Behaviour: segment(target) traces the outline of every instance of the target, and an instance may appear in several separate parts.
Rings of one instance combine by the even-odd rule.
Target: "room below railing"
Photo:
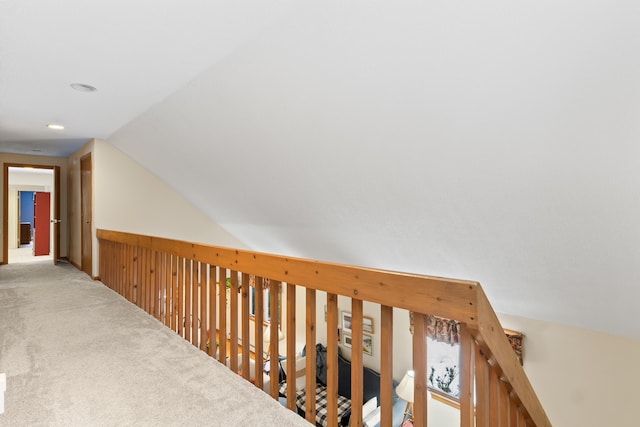
[[[319,296],[326,300],[326,337],[328,425],[337,426],[339,297],[350,297],[351,335],[351,425],[362,425],[363,383],[363,302],[379,304],[380,334],[380,365],[380,426],[392,426],[394,308],[411,311],[413,320],[412,357],[415,374],[413,412],[413,425],[427,426],[427,318],[431,315],[459,321],[461,325],[460,342],[460,421],[461,427],[482,426],[514,427],[551,425],[500,324],[480,285],[476,282],[464,281],[336,264],[107,230],[98,230],[100,279],[104,284],[144,310],[191,343],[224,363],[260,388],[264,388],[263,377],[240,367],[265,365],[265,349],[272,355],[284,354],[287,360],[296,360],[297,346],[304,344],[307,349],[314,349],[317,341],[317,301]],[[305,418],[313,424],[316,419],[316,355],[314,351],[306,351],[306,395]],[[269,394],[277,400],[279,394],[279,362],[277,357],[269,357]],[[263,289],[267,289],[271,296],[267,312],[271,314],[269,337],[264,336],[264,311],[259,309],[250,314],[250,306],[263,308],[265,300]],[[287,363],[286,382],[288,391],[296,388],[296,363]],[[296,411],[295,393],[287,393],[287,407]],[[285,351],[280,350],[280,330],[284,331]],[[253,361],[249,351],[241,351],[239,345],[248,348],[253,343]],[[305,328],[297,328],[298,322],[302,322]]]

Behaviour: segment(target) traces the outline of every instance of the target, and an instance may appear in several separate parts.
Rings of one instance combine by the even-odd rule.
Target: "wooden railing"
[[[381,334],[381,349],[393,349],[393,307],[414,312],[413,365],[415,372],[413,425],[427,426],[427,316],[432,315],[461,321],[460,380],[460,425],[464,427],[479,426],[503,427],[546,426],[551,425],[479,283],[335,264],[112,231],[98,230],[100,257],[100,278],[103,283],[143,309],[190,342],[215,357],[215,335],[228,339],[219,339],[218,360],[224,363],[228,353],[231,370],[238,371],[239,340],[246,345],[252,331],[256,366],[263,366],[263,325],[262,310],[256,310],[254,322],[249,321],[249,286],[260,288],[267,282],[272,295],[281,295],[282,286],[286,288],[286,300],[270,298],[271,314],[278,313],[280,301],[285,312],[286,348],[284,352],[288,360],[296,360],[296,322],[306,322],[304,342],[308,350],[316,345],[316,293],[327,292],[327,385],[329,400],[329,425],[337,425],[338,355],[338,295],[350,297],[352,318],[352,425],[361,425],[363,392],[362,364],[363,301],[380,304]],[[393,351],[380,351],[380,386],[381,426],[392,426]],[[315,400],[316,356],[314,351],[308,351],[306,361],[306,419],[315,424]],[[277,325],[280,316],[272,315],[269,344],[270,354],[280,354]],[[270,396],[278,398],[278,360],[272,356],[270,364]],[[295,363],[288,363],[286,372],[288,390],[295,389]],[[304,317],[295,317],[303,311],[296,304],[296,289],[304,286],[305,298]],[[295,411],[295,393],[287,393],[287,406]],[[263,292],[255,292],[256,306],[263,307]],[[249,351],[242,351],[242,366],[249,366]],[[261,375],[255,376],[256,387],[263,388]],[[229,302],[223,288],[227,286],[227,277],[230,283]],[[249,369],[244,369],[242,375],[249,380]],[[227,304],[230,314],[227,325]]]

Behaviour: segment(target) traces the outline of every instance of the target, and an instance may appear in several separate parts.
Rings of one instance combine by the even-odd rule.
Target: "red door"
[[[50,193],[46,192],[35,192],[34,199],[34,241],[33,252],[34,256],[49,255],[50,251]]]

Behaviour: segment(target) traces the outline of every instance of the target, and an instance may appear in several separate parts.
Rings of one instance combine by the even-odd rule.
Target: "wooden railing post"
[[[229,347],[230,369],[234,372],[238,371],[238,314],[238,275],[237,271],[231,270],[230,273],[230,289],[229,294],[230,316],[229,323],[230,321],[229,330],[230,328]]]
[[[474,348],[475,350],[474,359],[475,357],[476,403],[476,427],[489,427],[489,384],[488,363],[479,346],[475,344]]]
[[[254,277],[254,282],[255,308],[255,328],[254,332],[255,340],[255,351],[256,369],[264,369],[264,313],[264,290],[263,286],[264,282],[262,277]],[[256,375],[256,386],[261,389],[263,389],[263,379],[262,375]]]
[[[338,399],[338,342],[339,338],[338,333],[338,306],[337,304],[338,298],[336,294],[329,293],[327,297],[327,386],[328,412],[328,418],[329,426],[333,426],[337,425],[338,419],[337,403]]]
[[[459,364],[460,368],[460,427],[472,427],[475,425],[474,416],[474,394],[473,390],[474,376],[474,368],[473,357],[474,353],[472,337],[465,322],[460,324],[460,360]]]
[[[414,383],[414,392],[413,413],[414,425],[418,427],[426,427],[428,422],[427,411],[427,400],[428,396],[427,377],[427,315],[419,313],[414,313],[413,355],[413,367],[415,372]]]
[[[241,337],[243,349],[242,354],[242,363],[243,377],[246,379],[250,379],[250,358],[249,317],[249,275],[244,272],[241,276],[241,288],[242,306],[241,315],[242,319],[241,326]],[[255,369],[255,377],[262,376],[260,367],[256,366]]]
[[[296,365],[296,298],[296,285],[287,283],[287,294],[286,313],[287,317],[286,328],[286,349],[287,370],[286,374],[287,384],[287,406],[291,411],[296,411],[296,393],[292,392],[296,389],[297,372]]]
[[[390,426],[392,423],[392,414],[393,368],[393,306],[381,305],[381,336],[380,343],[381,353],[380,386],[381,426]]]
[[[209,322],[208,336],[209,342],[209,355],[215,358],[217,349],[216,337],[217,323],[217,305],[216,294],[217,290],[216,277],[216,266],[210,264],[209,268],[209,272],[207,280],[209,293],[209,312],[208,316]]]
[[[363,385],[363,335],[362,328],[363,306],[363,300],[352,298],[352,320],[351,324],[352,332],[351,372],[351,410],[350,425],[358,427],[362,425]]]
[[[306,399],[305,416],[306,420],[315,425],[315,420],[316,410],[315,406],[316,400],[316,311],[316,290],[307,287],[306,292],[306,383],[305,387]]]
[[[218,350],[219,352],[218,359],[223,365],[226,361],[227,345],[227,327],[226,308],[227,304],[226,295],[226,286],[227,270],[224,268],[219,268],[219,276],[218,280],[219,292],[219,334],[218,338],[219,344]]]
[[[185,265],[184,298],[185,308],[184,317],[180,320],[183,325],[185,335],[184,336],[188,343],[192,343],[192,326],[191,322],[192,316],[192,290],[193,286],[192,281],[192,260],[188,258],[185,261]]]
[[[489,365],[489,395],[488,393],[489,401],[489,426],[501,427],[500,424],[500,382],[495,368]]]
[[[278,399],[279,387],[279,347],[280,319],[279,306],[281,291],[281,282],[276,280],[270,280],[270,321],[271,330],[270,343],[270,394],[274,399]]]

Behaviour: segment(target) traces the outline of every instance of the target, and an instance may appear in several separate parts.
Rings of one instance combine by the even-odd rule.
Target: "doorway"
[[[3,254],[2,263],[29,262],[44,260],[51,260],[55,265],[59,256],[60,220],[60,168],[56,166],[50,166],[4,163]],[[38,228],[38,215],[34,215],[29,211],[36,206],[32,203],[39,192],[47,195],[40,197],[42,207],[46,197],[51,196],[46,212],[41,211]],[[39,240],[39,254],[34,253],[34,240]]]

